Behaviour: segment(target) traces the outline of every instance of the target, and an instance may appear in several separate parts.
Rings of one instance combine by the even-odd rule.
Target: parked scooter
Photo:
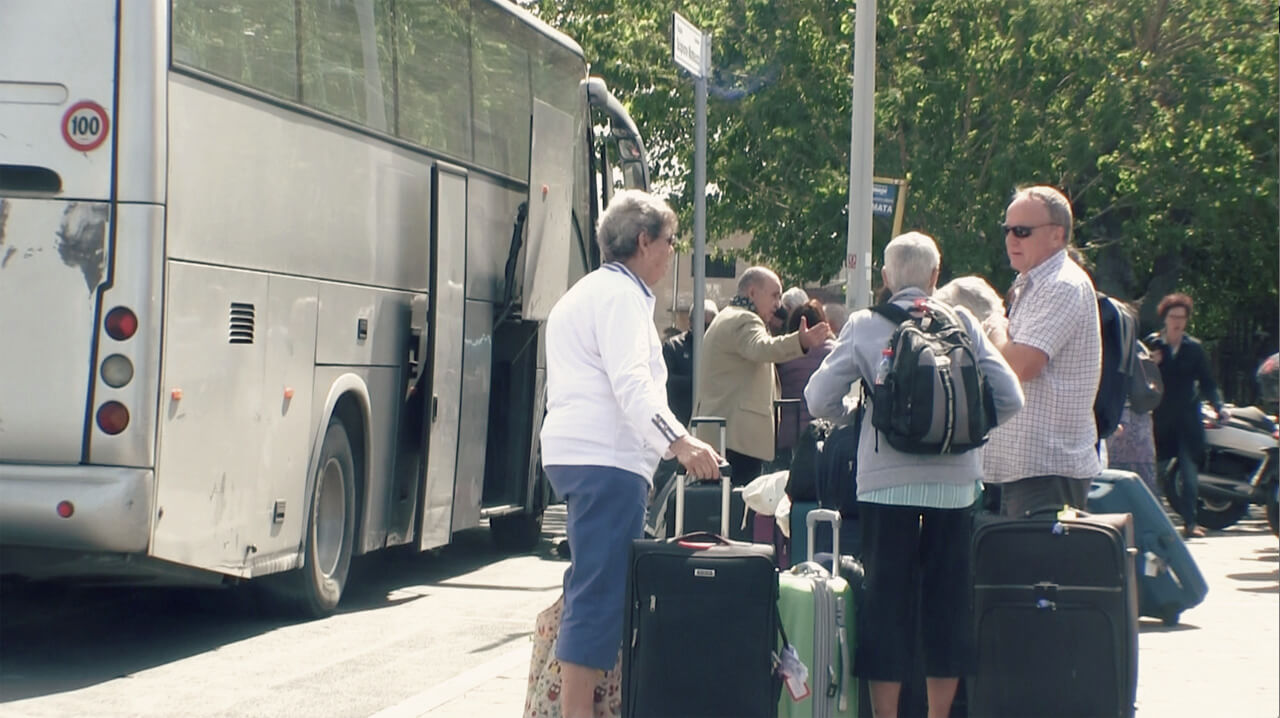
[[[1220,423],[1211,404],[1203,403],[1201,407],[1202,418],[1206,433],[1206,451],[1199,464],[1199,502],[1197,514],[1197,524],[1209,529],[1222,529],[1233,525],[1246,515],[1251,504],[1265,505],[1273,532],[1277,531],[1277,471],[1280,467],[1280,435],[1275,418],[1254,407],[1226,406],[1230,415],[1227,421]],[[1160,486],[1166,497],[1174,496],[1177,488],[1173,479],[1177,466],[1176,457],[1166,464],[1160,476]]]

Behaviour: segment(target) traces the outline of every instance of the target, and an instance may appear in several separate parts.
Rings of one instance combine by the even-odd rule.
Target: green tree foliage
[[[1193,332],[1219,346],[1224,373],[1249,371],[1260,354],[1276,351],[1280,274],[1277,130],[1280,40],[1276,5],[1252,0],[880,0],[877,29],[875,174],[911,178],[904,227],[927,231],[941,241],[945,275],[981,273],[1000,288],[1012,280],[998,228],[1012,190],[1027,182],[1056,184],[1071,197],[1077,217],[1075,241],[1095,263],[1099,288],[1141,303],[1148,328],[1155,328],[1154,303],[1168,291],[1185,290],[1198,300]],[[793,281],[824,281],[838,274],[845,249],[854,0],[709,0],[695,4],[623,0],[536,0],[531,9],[581,42],[596,72],[628,103],[653,152],[658,184],[669,188],[684,220],[691,216],[693,84],[669,57],[672,9],[712,34],[714,75],[708,114],[708,180],[721,190],[708,201],[709,237],[746,229],[754,234],[752,249]],[[875,256],[888,237],[877,236]]]

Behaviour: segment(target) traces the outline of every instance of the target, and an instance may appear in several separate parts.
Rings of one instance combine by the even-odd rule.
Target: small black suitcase
[[[1128,514],[1080,514],[1061,518],[1052,512],[1027,518],[978,517],[973,540],[974,602],[977,658],[975,675],[968,688],[970,718],[1129,718],[1134,715],[1137,677],[1137,591],[1134,567],[1132,517]]]
[[[630,556],[624,629],[622,702],[624,718],[770,718],[776,715],[781,683],[774,671],[774,659],[781,646],[777,607],[778,581],[771,545],[731,541],[720,535],[702,532],[678,536],[669,540],[635,540]],[[684,487],[684,476],[676,476],[677,487]],[[676,532],[682,528],[677,518]],[[729,477],[722,477],[725,488]]]

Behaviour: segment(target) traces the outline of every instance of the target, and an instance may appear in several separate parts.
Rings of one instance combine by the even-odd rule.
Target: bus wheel
[[[355,511],[355,471],[353,453],[347,432],[340,419],[335,418],[330,421],[324,438],[310,502],[304,545],[304,560],[302,568],[284,575],[283,597],[291,612],[309,617],[319,618],[332,614],[340,600],[349,571],[353,542]]]

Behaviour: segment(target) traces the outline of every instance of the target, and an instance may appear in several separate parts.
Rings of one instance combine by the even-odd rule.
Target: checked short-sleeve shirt
[[[1099,316],[1093,283],[1086,273],[1067,256],[1064,249],[1017,278],[1010,292],[1009,340],[1044,352],[1049,358],[1044,370],[1034,379],[1022,383],[1026,407],[1008,422],[993,429],[984,451],[985,480],[992,483],[1004,483],[1030,477],[1055,475],[1073,478],[1091,478],[1101,472],[1093,407],[1101,371],[1101,346]]]

